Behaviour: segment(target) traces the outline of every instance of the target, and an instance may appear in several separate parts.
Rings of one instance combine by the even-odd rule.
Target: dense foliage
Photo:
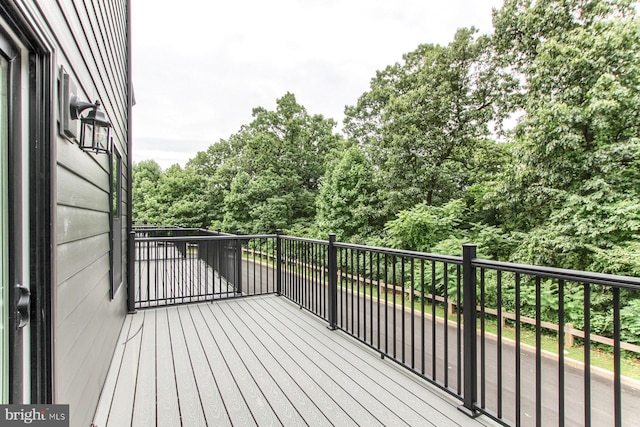
[[[277,101],[277,107],[273,112],[260,107],[254,109],[252,122],[230,137],[213,145],[205,152],[200,152],[182,169],[176,164],[162,174],[156,174],[157,164],[144,162],[134,165],[134,195],[139,188],[139,194],[135,195],[134,215],[136,219],[158,224],[174,224],[204,228],[210,227],[246,233],[273,232],[277,229],[304,228],[312,227],[316,216],[316,200],[327,165],[343,143],[342,137],[334,132],[335,122],[320,115],[309,115],[305,108],[297,103],[294,94],[287,93]]]
[[[372,77],[369,90],[345,110],[344,137],[335,131],[335,121],[308,113],[289,92],[279,99],[275,111],[255,108],[252,122],[193,158],[184,169],[176,165],[163,172],[153,161],[134,165],[134,219],[253,233],[272,232],[279,228],[293,234],[324,238],[332,231],[342,240],[459,255],[461,242],[476,242],[482,255],[500,260],[640,276],[640,23],[630,0],[505,0],[503,7],[494,11],[494,34],[480,36],[475,29],[460,29],[448,46],[424,44]],[[626,319],[624,334],[637,337],[640,325],[636,315],[640,302],[629,298],[621,315]],[[608,312],[612,297],[604,295],[594,300],[594,311]],[[545,283],[542,296],[553,300],[558,288]],[[581,307],[568,310],[569,318],[580,319]]]

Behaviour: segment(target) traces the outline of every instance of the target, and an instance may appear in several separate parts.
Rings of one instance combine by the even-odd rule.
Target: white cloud
[[[449,43],[457,28],[473,25],[486,32],[491,30],[491,7],[500,7],[502,0],[452,0],[445,2],[418,0],[274,0],[270,1],[242,0],[224,2],[201,0],[138,0],[133,3],[133,70],[137,104],[134,108],[134,161],[153,157],[161,163],[171,159],[183,164],[198,151],[235,132],[250,121],[252,108],[259,106],[273,108],[276,100],[289,90],[311,114],[322,114],[341,123],[345,105],[352,105],[367,88],[376,71],[401,60],[403,54],[413,50],[421,43]],[[166,152],[150,144],[161,139],[175,142]]]

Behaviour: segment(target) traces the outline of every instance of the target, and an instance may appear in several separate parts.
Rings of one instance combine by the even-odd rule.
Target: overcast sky
[[[491,8],[501,6],[502,0],[259,0],[138,0],[133,2],[133,78],[136,100],[133,112],[134,162],[153,158],[164,168],[176,163],[183,164],[198,152],[238,131],[241,125],[250,123],[252,108],[259,106],[274,110],[276,100],[288,92],[294,93],[298,102],[311,114],[321,114],[338,122],[340,130],[345,106],[355,104],[359,96],[366,91],[375,72],[401,60],[403,54],[412,51],[421,43],[448,44],[459,27],[475,26],[483,33],[491,32]]]

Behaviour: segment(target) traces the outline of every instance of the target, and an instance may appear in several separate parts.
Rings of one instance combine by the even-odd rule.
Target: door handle
[[[16,325],[17,329],[21,329],[27,325],[30,319],[30,291],[28,287],[17,284],[16,287],[16,306],[17,314]]]

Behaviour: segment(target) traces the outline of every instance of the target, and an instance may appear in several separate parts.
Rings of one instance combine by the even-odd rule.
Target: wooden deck
[[[470,419],[457,410],[458,401],[374,352],[342,332],[329,330],[325,322],[298,307],[283,297],[262,296],[143,310],[127,317],[93,423],[99,427],[145,426],[294,425],[322,426],[327,425],[447,426],[496,425],[484,417]]]

